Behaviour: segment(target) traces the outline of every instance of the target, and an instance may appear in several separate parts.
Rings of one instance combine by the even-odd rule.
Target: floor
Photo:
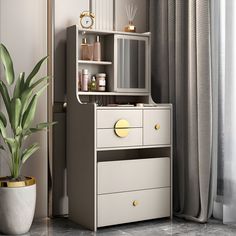
[[[70,221],[66,218],[56,218],[54,219],[47,219],[35,221],[29,233],[24,236],[28,236],[83,236],[146,236],[158,236],[173,235],[194,236],[209,235],[213,236],[217,235],[222,236],[227,236],[236,235],[236,225],[230,226],[222,225],[219,221],[212,220],[207,224],[200,224],[191,222],[187,222],[176,218],[172,221],[168,219],[157,220],[135,223],[103,228],[99,229],[97,233],[92,232],[84,229],[76,224]]]

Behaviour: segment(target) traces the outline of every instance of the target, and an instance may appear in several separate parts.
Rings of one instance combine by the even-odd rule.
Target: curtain
[[[236,143],[236,126],[235,122],[236,118],[236,67],[236,0],[211,0],[211,15],[212,23],[211,38],[213,50],[212,51],[212,58],[216,58],[212,62],[212,71],[216,71],[212,76],[215,88],[218,82],[218,89],[214,91],[216,97],[218,94],[218,100],[214,99],[217,103],[215,111],[217,115],[212,122],[218,123],[218,133],[217,170],[217,190],[214,208],[214,216],[218,218],[222,218],[224,223],[236,223]],[[222,207],[219,207],[221,203]]]
[[[152,93],[153,99],[157,102],[169,102],[173,104],[174,116],[174,151],[173,155],[174,167],[174,211],[177,216],[200,222],[206,222],[211,214],[212,210],[214,183],[214,169],[212,168],[214,164],[213,148],[212,97],[210,33],[210,10],[209,1],[203,0],[150,0],[150,29],[152,33]]]

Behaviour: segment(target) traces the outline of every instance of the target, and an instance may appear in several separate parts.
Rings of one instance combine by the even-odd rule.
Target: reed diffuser
[[[137,6],[133,4],[130,4],[125,6],[126,10],[126,12],[129,23],[126,27],[125,25],[125,32],[136,32],[136,27],[133,23],[134,18],[137,12]]]

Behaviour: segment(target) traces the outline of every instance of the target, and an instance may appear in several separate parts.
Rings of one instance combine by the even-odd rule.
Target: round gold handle
[[[129,128],[130,126],[128,121],[123,119],[121,119],[117,121],[114,126],[114,130],[116,135],[121,138],[127,137],[129,133]]]
[[[134,205],[132,206],[138,206],[139,204],[140,203],[136,200],[135,201],[134,200],[132,204]]]
[[[155,126],[155,130],[159,130],[161,126],[159,125],[161,124],[156,124]]]

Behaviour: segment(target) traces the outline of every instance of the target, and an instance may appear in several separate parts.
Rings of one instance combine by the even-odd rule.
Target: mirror
[[[145,89],[145,74],[146,66],[145,60],[146,62],[145,53],[145,41],[143,40],[136,40],[132,39],[118,38],[117,45],[117,49],[118,54],[117,57],[118,61],[117,66],[117,88],[126,89]]]

